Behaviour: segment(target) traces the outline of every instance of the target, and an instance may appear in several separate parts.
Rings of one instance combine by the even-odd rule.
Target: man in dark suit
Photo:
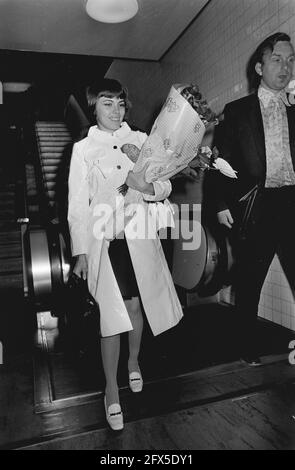
[[[221,157],[226,159],[237,172],[237,181],[217,175],[218,183],[216,207],[218,222],[238,235],[239,245],[235,278],[236,306],[241,322],[241,336],[242,356],[249,365],[260,365],[259,348],[257,333],[257,313],[261,290],[271,262],[278,249],[281,253],[288,252],[294,263],[295,227],[295,107],[291,106],[285,89],[292,77],[295,54],[289,36],[283,33],[277,33],[265,39],[258,47],[249,63],[257,82],[256,91],[251,95],[227,104],[224,110],[224,121],[216,143]],[[294,268],[289,261],[286,266],[288,279],[294,280]]]

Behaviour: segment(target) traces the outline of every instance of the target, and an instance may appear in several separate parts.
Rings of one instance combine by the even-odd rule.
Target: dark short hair
[[[279,42],[291,42],[291,37],[287,34],[282,32],[278,32],[268,37],[261,43],[258,46],[250,58],[247,65],[247,76],[249,84],[249,91],[253,91],[257,89],[260,83],[261,77],[256,73],[255,67],[257,63],[263,63],[263,57],[266,51],[270,51],[273,52],[275,45]]]
[[[116,97],[120,99],[124,100],[125,104],[126,112],[130,107],[131,105],[128,99],[128,93],[127,89],[123,87],[121,83],[117,80],[108,78],[104,78],[97,81],[90,85],[86,89],[86,96],[88,104],[90,111],[94,112],[96,103],[99,98],[103,96],[108,97]]]

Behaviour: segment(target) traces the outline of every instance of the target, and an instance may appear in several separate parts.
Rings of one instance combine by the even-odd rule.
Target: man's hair
[[[268,51],[273,52],[274,48],[277,43],[282,41],[287,42],[291,42],[291,37],[287,34],[282,32],[278,32],[268,37],[260,44],[258,46],[250,58],[247,65],[247,69],[248,87],[250,92],[257,90],[259,86],[261,78],[256,72],[255,67],[257,63],[263,63],[263,58],[264,54]]]
[[[86,96],[88,104],[90,111],[94,112],[97,100],[102,96],[111,98],[115,97],[124,100],[125,104],[126,112],[131,106],[131,105],[128,99],[128,91],[122,85],[118,80],[106,78],[104,78],[98,81],[97,81],[90,85],[86,89]]]

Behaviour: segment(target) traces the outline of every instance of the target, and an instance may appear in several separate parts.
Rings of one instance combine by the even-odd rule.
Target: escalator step
[[[46,131],[53,129],[53,130],[58,131],[64,131],[68,132],[67,126],[66,126],[64,122],[63,125],[56,125],[53,121],[51,124],[46,126],[46,125],[38,123],[37,122],[35,126],[36,130],[40,130],[43,129]]]
[[[46,126],[42,125],[36,125],[36,130],[41,131],[52,131],[50,130],[59,131],[67,131],[67,127],[66,129],[65,125],[55,126],[57,125],[50,125]]]
[[[59,146],[44,146],[40,145],[40,151],[41,155],[45,153],[56,154],[60,153],[64,153],[65,149],[65,145]]]
[[[23,267],[22,262],[21,235],[19,230],[12,230],[10,231],[4,231],[0,232],[0,289],[5,288],[11,287],[16,288],[21,288],[23,284],[23,278],[22,271]]]
[[[20,235],[19,231],[15,231],[9,231],[5,232],[5,231],[0,232],[0,244],[4,243],[8,241],[11,242],[15,242],[20,240]]]
[[[60,165],[46,165],[48,164],[42,166],[42,167],[45,172],[49,171],[53,172],[58,170],[59,166]]]
[[[12,202],[14,202],[13,201],[15,194],[11,192],[4,192],[0,191],[0,205],[8,204]]]
[[[38,130],[37,135],[39,138],[50,137],[60,137],[58,138],[64,137],[66,141],[68,138],[70,141],[70,136],[68,132],[60,131],[61,132],[43,131],[39,131]]]
[[[1,261],[0,274],[9,273],[15,273],[19,272],[19,270],[20,266],[22,270],[22,257],[15,257],[12,253],[10,257],[6,256],[5,258],[0,257]],[[11,247],[9,247],[10,251]]]
[[[67,146],[70,144],[72,144],[72,140],[70,139],[64,138],[52,137],[51,140],[46,138],[39,139],[38,142],[39,147],[49,146],[53,148],[56,147],[63,146]]]
[[[50,173],[46,172],[48,173],[44,174],[44,180],[47,184],[49,182],[53,182],[57,183],[58,177],[59,176],[55,173]]]
[[[10,207],[14,205],[14,195],[11,196],[11,195],[4,193],[3,195],[0,191],[0,207],[1,209],[6,207]]]
[[[9,274],[5,273],[4,275],[0,274],[0,291],[5,289],[23,289],[23,273],[21,272],[14,272],[16,273],[11,273]]]
[[[51,191],[55,190],[56,186],[57,186],[56,182],[46,181],[46,186],[48,191],[53,190]]]
[[[2,209],[0,213],[0,220],[3,221],[14,221],[15,217],[14,213],[16,212],[14,210]]]
[[[48,194],[49,199],[53,200],[55,199],[56,191],[50,190],[49,189]]]
[[[36,125],[41,126],[42,126],[42,125],[46,127],[47,126],[53,126],[51,125],[58,126],[65,126],[65,123],[62,121],[46,121],[40,120],[36,122]]]
[[[59,160],[63,159],[63,152],[57,153],[51,152],[53,153],[41,153],[41,158],[43,161],[50,160]]]
[[[69,139],[53,138],[49,139],[41,138],[43,139],[39,141],[40,148],[41,146],[42,148],[48,146],[52,147],[56,147],[64,145],[66,142],[66,145],[69,141]]]

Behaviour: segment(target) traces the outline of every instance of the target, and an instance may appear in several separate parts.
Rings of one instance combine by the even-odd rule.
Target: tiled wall
[[[277,31],[287,32],[295,45],[295,0],[211,0],[198,17],[159,63],[153,63],[130,61],[114,61],[107,75],[121,79],[129,88],[134,105],[132,112],[132,119],[140,128],[148,130],[152,122],[152,117],[165,98],[172,83],[187,82],[194,82],[199,84],[201,91],[216,112],[220,112],[226,102],[247,95],[247,84],[245,72],[247,61],[258,44],[267,36]],[[275,257],[264,286],[260,304],[260,315],[295,330],[295,306],[294,297],[281,269],[278,259]]]
[[[294,290],[293,292],[283,271],[279,260],[276,255],[270,268],[262,290],[259,308],[259,315],[262,317],[272,321],[295,331],[295,313]]]

